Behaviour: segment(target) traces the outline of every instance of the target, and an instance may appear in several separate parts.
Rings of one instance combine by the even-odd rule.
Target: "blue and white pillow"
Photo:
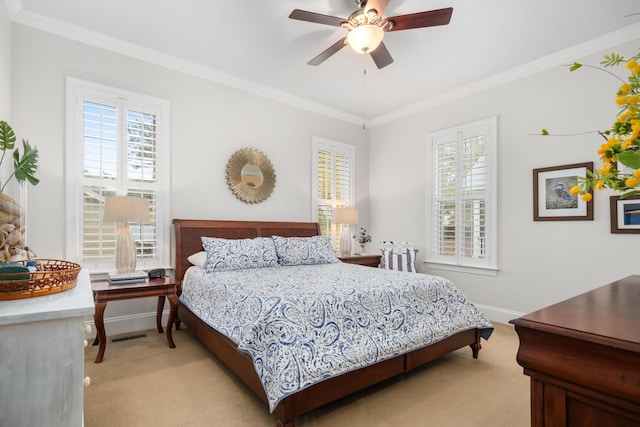
[[[218,271],[227,271],[252,268],[270,267],[279,265],[273,239],[260,237],[251,239],[228,239],[209,237],[201,237],[202,243],[206,253],[206,259],[205,269],[208,273]]]
[[[409,242],[402,242],[395,244],[391,241],[383,241],[381,245],[382,258],[381,259],[381,268],[399,271],[416,272],[415,262],[418,250],[413,248],[413,243]]]
[[[391,270],[404,271],[416,273],[415,261],[418,250],[416,249],[407,249],[403,252],[397,252],[393,250],[389,251],[382,250],[383,268]]]
[[[335,263],[340,261],[336,256],[327,236],[299,237],[290,237],[272,236],[280,265],[300,265],[323,264]]]

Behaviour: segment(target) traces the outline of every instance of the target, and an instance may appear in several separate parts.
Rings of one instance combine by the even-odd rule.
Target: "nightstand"
[[[355,264],[372,267],[378,267],[381,261],[381,255],[369,254],[362,255],[358,255],[343,257],[337,257],[342,261],[346,263]]]
[[[177,283],[173,278],[165,277],[157,279],[147,279],[143,282],[123,283],[112,283],[107,280],[92,281],[91,287],[94,294],[95,306],[94,320],[97,332],[93,345],[100,345],[95,363],[101,363],[103,358],[106,346],[106,335],[104,325],[104,312],[108,301],[158,296],[156,319],[156,325],[159,333],[163,332],[161,321],[162,312],[164,308],[165,297],[169,300],[170,308],[166,334],[169,347],[175,348],[172,336],[172,326],[176,316],[178,304],[177,291]]]

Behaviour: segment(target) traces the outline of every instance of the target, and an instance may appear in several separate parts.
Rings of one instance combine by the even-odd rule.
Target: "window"
[[[332,209],[340,207],[352,207],[354,196],[354,168],[355,148],[349,145],[314,137],[312,141],[313,198],[312,219],[320,224],[321,234],[330,237],[336,251],[340,251],[340,237],[341,231],[340,227],[332,223]]]
[[[428,135],[430,160],[426,163],[432,165],[427,180],[431,193],[426,199],[431,201],[428,211],[427,262],[446,264],[463,267],[474,267],[490,269],[496,269],[497,239],[496,221],[497,201],[495,196],[497,188],[496,177],[497,117],[487,119],[433,133]]]
[[[147,198],[150,208],[150,222],[129,224],[136,246],[138,262],[136,268],[145,269],[169,265],[169,167],[169,105],[166,101],[68,77],[67,84],[67,228],[67,257],[94,272],[113,270],[115,265],[116,224],[101,222],[105,196],[124,195]]]

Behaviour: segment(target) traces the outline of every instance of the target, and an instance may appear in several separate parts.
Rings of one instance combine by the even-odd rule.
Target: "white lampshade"
[[[336,224],[356,224],[359,222],[358,215],[358,210],[354,208],[334,208],[332,222]]]
[[[384,36],[384,32],[382,28],[376,25],[367,24],[361,25],[350,30],[347,36],[348,42],[352,49],[359,53],[369,53],[376,49],[382,41]]]
[[[118,273],[130,273],[135,271],[137,258],[135,244],[127,222],[149,222],[149,207],[147,199],[137,197],[111,196],[105,198],[105,204],[103,214],[103,222],[118,222],[116,246],[116,268]]]
[[[103,221],[108,222],[126,221],[129,222],[149,222],[149,211],[147,199],[137,197],[115,196],[109,196],[105,198],[105,204],[103,214]]]

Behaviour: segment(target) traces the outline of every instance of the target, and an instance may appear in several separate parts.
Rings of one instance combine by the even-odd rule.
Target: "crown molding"
[[[454,101],[546,70],[569,63],[573,63],[577,59],[602,51],[611,47],[639,39],[640,31],[640,23],[638,23],[621,29],[533,61],[468,85],[412,105],[375,118],[370,121],[370,126],[374,127],[412,115],[434,107]]]
[[[357,125],[363,124],[363,118],[268,87],[250,82],[209,67],[119,39],[82,27],[73,25],[23,9],[23,0],[5,0],[8,10],[13,22],[86,44],[131,57],[156,65],[177,71],[260,96],[278,101],[291,106]],[[368,129],[410,116],[428,109],[454,101],[528,76],[603,50],[618,45],[638,39],[640,32],[640,24],[634,24],[613,32],[506,71],[457,89],[396,110],[369,120],[364,120],[364,126]]]
[[[138,59],[152,64],[177,71],[253,94],[278,101],[292,106],[354,124],[362,125],[362,118],[351,114],[300,98],[278,90],[250,82],[209,67],[152,49],[148,48],[81,27],[69,24],[65,22],[25,10],[23,10],[12,19],[15,23],[23,25],[79,42]],[[12,0],[17,2],[21,0]]]

